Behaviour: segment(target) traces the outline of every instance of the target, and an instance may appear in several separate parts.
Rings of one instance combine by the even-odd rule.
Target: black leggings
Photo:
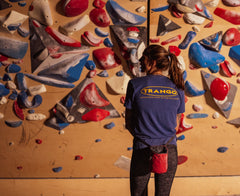
[[[131,161],[130,178],[130,184],[131,196],[147,196],[148,194],[148,184],[151,174],[151,170],[150,159],[151,153],[149,148],[143,148],[145,149],[133,150],[133,152]],[[155,174],[154,179],[155,177],[155,196],[169,196],[173,180],[176,172],[177,166],[178,156],[177,149],[176,145],[170,145],[167,145],[168,149],[168,170],[166,173],[160,174]]]

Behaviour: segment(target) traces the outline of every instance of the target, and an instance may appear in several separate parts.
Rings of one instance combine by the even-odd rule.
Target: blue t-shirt
[[[150,145],[157,145],[166,144],[169,139],[177,133],[175,129],[177,125],[177,113],[185,113],[185,102],[184,91],[177,88],[175,84],[167,77],[160,75],[147,75],[147,76],[135,78],[129,81],[127,91],[125,102],[125,107],[132,110],[134,115],[135,128],[134,129],[134,136],[135,136],[143,140]],[[146,147],[147,146],[135,138],[134,141],[134,148],[138,148],[137,149]],[[176,144],[176,136],[170,144]]]

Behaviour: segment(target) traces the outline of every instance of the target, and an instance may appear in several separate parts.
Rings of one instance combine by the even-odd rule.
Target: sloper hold
[[[214,14],[231,23],[235,25],[240,25],[240,12],[237,12],[233,10],[228,10],[221,8],[217,7],[219,8],[217,8],[214,10]]]
[[[23,91],[23,90],[27,90],[27,82],[26,81],[23,73],[17,73],[15,76],[15,81],[17,85],[18,90]]]
[[[238,29],[236,28],[229,28],[224,34],[222,40],[223,38],[223,43],[226,45],[231,46],[235,46],[239,44],[240,42],[240,33]]]
[[[46,68],[38,72],[38,76],[43,76],[58,80],[72,83],[78,80],[79,79],[83,68],[89,56],[89,54],[85,53],[84,54],[66,55],[64,60],[55,64],[54,65],[54,61],[49,68]]]
[[[159,17],[157,32],[157,36],[161,36],[166,34],[167,33],[178,29],[182,27],[178,25],[166,17],[160,14]]]
[[[120,117],[119,113],[116,110],[106,97],[104,95],[91,78],[86,78],[77,86],[66,96],[54,107],[55,111],[54,115],[57,121],[57,119],[59,119],[64,122],[71,123],[85,123],[86,119],[90,119],[92,114],[94,114],[92,118],[99,121],[99,117],[102,117],[101,114],[98,118],[99,111],[107,111],[110,115],[103,117],[109,118],[116,118]],[[70,107],[66,105],[70,95],[73,99],[73,103]],[[82,116],[85,115],[86,113],[86,115],[82,120]],[[62,107],[57,107],[57,105],[59,105]],[[91,111],[94,109],[99,109],[97,110]],[[73,121],[69,122],[69,119]],[[52,120],[48,120],[49,123]]]
[[[225,76],[230,77],[234,75],[236,75],[236,71],[232,68],[234,67],[228,62],[230,61],[225,60],[224,62],[220,63],[220,65],[221,69]]]
[[[1,0],[0,3],[0,10],[3,10],[11,7],[13,6],[4,0]]]
[[[230,6],[235,7],[240,6],[240,1],[238,0],[222,0],[223,4],[227,6]]]
[[[240,126],[240,117],[238,118],[227,121],[227,123],[234,125],[238,127]]]
[[[48,0],[33,0],[31,5],[29,9],[29,16],[34,19],[35,19],[42,24],[47,25],[45,26],[50,26],[54,23],[53,22],[51,11]]]
[[[238,88],[234,85],[230,83],[228,83],[229,85],[229,90],[227,95],[225,99],[222,101],[220,100],[219,102],[218,100],[213,98],[213,99],[217,106],[224,116],[224,117],[228,119],[229,115],[230,115],[232,107],[235,97],[237,89]],[[204,80],[207,86],[209,91],[210,91],[212,82],[217,78],[217,77],[202,70],[201,72],[203,80]]]
[[[230,58],[232,58],[240,67],[240,45],[236,45],[238,46],[234,46],[230,48],[229,53],[230,54],[228,54]]]
[[[198,42],[202,45],[208,49],[213,50],[219,52],[221,50],[222,44],[222,31],[220,31],[203,39],[199,41]]]
[[[226,58],[222,55],[214,51],[206,49],[199,43],[195,42],[196,43],[192,43],[189,49],[189,58],[191,63],[199,67],[199,66],[203,68],[211,67],[212,66],[220,63],[224,61],[225,59]]]
[[[86,10],[87,10],[89,2],[89,0],[65,0],[64,5],[63,3],[63,8],[65,16],[71,17],[80,15],[82,13]]]
[[[2,97],[8,95],[10,92],[11,91],[7,88],[6,88],[4,84],[0,83],[0,97]]]
[[[26,42],[22,41],[1,36],[0,39],[0,53],[4,55],[5,56],[12,58],[18,59],[22,59],[25,55],[28,49],[28,42]]]
[[[101,8],[94,8],[94,10],[93,8],[89,14],[89,16],[92,22],[97,26],[102,27],[106,27],[110,25],[110,20],[109,16],[105,10]]]
[[[5,124],[10,127],[14,128],[18,127],[22,125],[22,121],[20,120],[16,121],[12,120],[5,120]]]
[[[24,114],[22,108],[20,108],[17,101],[14,101],[13,105],[13,109],[16,116],[20,118],[22,120],[24,120]]]
[[[96,108],[88,112],[82,116],[82,120],[89,121],[100,121],[104,119],[110,115],[110,112],[109,111],[98,108]]]
[[[114,75],[106,81],[106,82],[110,88],[115,92],[113,93],[120,94],[126,94],[127,85],[130,79],[131,79],[126,73],[121,77],[120,77],[116,75]]]
[[[108,0],[106,4],[106,9],[111,18],[114,25],[140,25],[142,24],[146,21],[146,17],[141,16],[133,13],[120,6],[116,1],[112,0]]]
[[[100,67],[100,68],[105,70],[110,69],[116,67],[120,65],[121,61],[117,56],[114,51],[110,48],[109,48],[105,47],[107,48],[103,48],[95,49],[93,52],[93,56],[98,63],[98,64]]]
[[[7,15],[7,16],[5,21],[3,22],[2,26],[11,33],[13,34],[26,20],[27,18],[28,20],[28,16],[20,13],[13,10]]]

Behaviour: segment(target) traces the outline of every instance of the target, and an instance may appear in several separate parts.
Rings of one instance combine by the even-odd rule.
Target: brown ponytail
[[[177,88],[184,90],[184,83],[183,74],[181,70],[178,65],[178,61],[176,56],[174,54],[170,53],[169,54],[170,61],[169,66],[169,75],[171,80],[176,84]]]
[[[144,50],[143,55],[149,57],[147,58],[151,61],[156,61],[156,65],[157,69],[164,71],[168,70],[169,74],[169,76],[172,81],[176,86],[178,88],[184,90],[184,83],[183,74],[181,70],[178,66],[178,62],[177,58],[174,54],[170,53],[163,47],[162,46],[153,44],[154,45],[150,45]]]

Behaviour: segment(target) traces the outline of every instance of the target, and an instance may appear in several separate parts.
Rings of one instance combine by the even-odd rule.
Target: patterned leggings
[[[145,149],[133,150],[133,152],[131,161],[130,178],[130,184],[131,196],[147,196],[148,194],[148,183],[151,175],[151,171],[150,158],[151,153],[149,148],[143,148]],[[167,144],[168,150],[168,170],[166,173],[162,174],[155,174],[154,179],[155,177],[155,196],[169,196],[173,180],[176,172],[177,166],[177,162],[178,156],[177,149],[176,145],[170,145],[172,144],[168,145]]]

